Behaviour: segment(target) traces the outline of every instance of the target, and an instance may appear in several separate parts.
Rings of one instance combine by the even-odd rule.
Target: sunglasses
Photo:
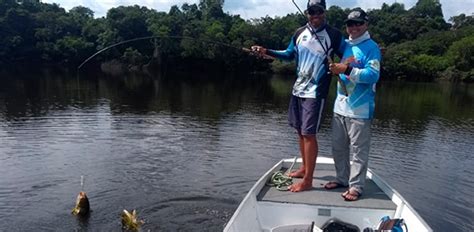
[[[356,27],[361,26],[365,24],[365,22],[353,21],[348,21],[346,24],[347,28],[348,27],[358,26]]]
[[[308,14],[312,16],[317,15],[322,15],[324,12],[324,10],[318,7],[310,7],[307,11]]]

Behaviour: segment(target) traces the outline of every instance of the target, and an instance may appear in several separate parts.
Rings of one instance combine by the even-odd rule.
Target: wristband
[[[345,71],[344,70],[344,74],[349,76],[353,68],[348,65],[347,66],[347,67]]]

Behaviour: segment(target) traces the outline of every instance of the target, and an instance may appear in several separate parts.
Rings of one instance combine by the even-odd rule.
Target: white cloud
[[[199,0],[42,0],[46,3],[56,3],[67,10],[75,6],[81,5],[89,8],[94,11],[96,17],[100,17],[105,16],[108,9],[122,5],[127,6],[136,5],[145,6],[160,11],[168,12],[172,5],[180,6],[186,2],[190,4],[199,3]],[[291,0],[225,0],[224,7],[224,11],[234,15],[237,14],[246,19],[263,17],[267,15],[272,17],[277,16],[284,16],[289,13],[296,13],[297,11]],[[395,2],[403,3],[408,10],[415,5],[418,0],[373,0],[369,1],[365,0],[326,0],[328,7],[332,5],[337,5],[343,8],[349,8],[360,7],[366,10],[371,9],[377,9],[381,7],[384,2],[390,5]],[[471,16],[474,12],[474,2],[471,0],[440,0],[445,18],[446,20],[453,16],[463,13]],[[305,9],[307,0],[295,0],[301,9]]]

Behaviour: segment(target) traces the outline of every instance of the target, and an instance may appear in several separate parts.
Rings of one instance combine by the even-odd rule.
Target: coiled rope
[[[287,191],[289,186],[292,184],[292,178],[288,176],[287,177],[283,171],[277,171],[272,175],[267,184],[267,186],[274,187],[278,190],[283,191]]]
[[[288,176],[291,171],[297,160],[296,156],[293,162],[289,169],[285,172],[281,171],[278,171],[272,174],[271,178],[269,180],[266,184],[267,186],[274,187],[278,190],[283,191],[288,191],[288,187],[292,184],[293,184],[292,180],[293,178]]]

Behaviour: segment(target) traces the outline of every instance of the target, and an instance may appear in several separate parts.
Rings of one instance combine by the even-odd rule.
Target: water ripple
[[[264,89],[270,94],[261,96],[258,89],[250,86],[250,92],[242,96],[242,89],[223,91],[222,96],[209,98],[199,87],[207,88],[206,83],[184,84],[188,89],[174,92],[168,97],[167,89],[176,90],[176,82],[152,91],[150,99],[142,100],[140,92],[125,84],[123,91],[118,91],[112,80],[101,80],[82,87],[98,96],[65,98],[65,102],[46,97],[37,102],[29,100],[21,101],[0,94],[0,169],[2,173],[0,180],[0,216],[7,219],[0,223],[0,230],[13,231],[57,230],[62,231],[120,231],[120,214],[123,209],[137,209],[141,218],[145,219],[144,231],[193,231],[197,228],[212,231],[221,231],[246,193],[260,176],[282,158],[298,156],[297,134],[287,124],[286,114],[288,97],[277,96],[272,89]],[[393,111],[390,104],[380,104],[378,109],[389,109],[390,115],[378,114],[373,125],[370,167],[405,197],[436,231],[472,231],[474,175],[473,139],[474,133],[474,119],[465,112],[454,116],[414,110],[412,114]],[[87,220],[81,221],[71,215],[77,193],[82,190],[87,191],[93,212]],[[331,157],[331,136],[329,110],[318,136],[320,155]],[[85,176],[85,185],[80,187],[80,176]]]

